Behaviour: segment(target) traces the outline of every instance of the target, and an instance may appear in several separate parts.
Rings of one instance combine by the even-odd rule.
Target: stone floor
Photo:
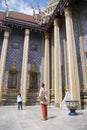
[[[17,110],[17,106],[0,106],[0,130],[87,130],[87,110],[81,110],[77,111],[78,115],[76,116],[70,116],[68,115],[69,111],[67,110],[62,110],[58,108],[56,108],[52,106],[48,106],[48,120],[44,121],[41,120],[41,111],[40,106],[28,106],[24,107],[22,111],[21,110],[19,111]]]

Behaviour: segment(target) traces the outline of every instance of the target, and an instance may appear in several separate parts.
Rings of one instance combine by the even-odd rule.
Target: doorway
[[[37,69],[35,64],[33,63],[29,72],[29,90],[38,90],[40,83],[40,73]]]

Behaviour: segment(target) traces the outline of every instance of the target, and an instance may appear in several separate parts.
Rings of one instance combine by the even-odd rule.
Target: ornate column
[[[45,33],[45,55],[44,59],[45,57],[44,62],[44,78],[45,88],[47,89],[48,103],[50,103],[50,72],[49,59],[50,61],[49,56],[49,34],[47,33]]]
[[[41,65],[41,83],[44,82],[44,35],[42,33],[42,52],[41,50],[42,54]]]
[[[74,99],[72,100],[76,99],[80,100],[80,88],[79,83],[78,70],[77,61],[76,50],[75,43],[74,32],[73,28],[72,13],[71,8],[66,8],[65,11],[65,15],[66,29],[67,44],[67,50],[68,64],[68,73],[69,87],[70,92],[71,96],[71,99]]]
[[[55,106],[59,106],[60,103],[62,99],[62,89],[61,74],[61,55],[60,40],[60,36],[59,23],[59,19],[55,18],[57,19],[54,19],[54,81],[55,95]]]
[[[51,34],[51,82],[52,86],[51,91],[52,96],[54,96],[54,89],[55,91],[54,86],[54,40],[53,31]]]
[[[64,61],[65,73],[65,91],[68,91],[69,90],[68,81],[68,69],[67,64],[68,66],[67,59],[67,44],[66,46],[67,42],[66,44],[67,40],[66,42],[65,28],[63,28],[63,39],[64,51]],[[64,27],[65,27],[65,26],[64,25]]]
[[[2,100],[2,90],[4,78],[4,73],[6,60],[7,50],[8,46],[9,32],[10,31],[5,31],[4,33],[4,37],[3,42],[1,54],[1,58],[0,71],[0,103]]]
[[[23,103],[25,106],[27,99],[26,100],[27,93],[27,83],[28,69],[28,56],[29,44],[29,40],[30,30],[29,29],[25,29],[25,34],[24,43],[23,54],[22,67],[21,81],[21,94],[23,97]]]

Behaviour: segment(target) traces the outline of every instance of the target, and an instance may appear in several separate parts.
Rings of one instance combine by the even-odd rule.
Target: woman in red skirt
[[[42,83],[42,85],[40,89],[39,96],[41,105],[42,115],[42,120],[47,120],[47,101],[46,92],[44,88],[44,83]]]

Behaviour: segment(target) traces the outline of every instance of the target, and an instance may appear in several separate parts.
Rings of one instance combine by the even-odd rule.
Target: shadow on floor
[[[77,111],[77,115],[82,115],[84,113],[78,112]]]
[[[51,116],[51,117],[46,118],[48,119],[53,119],[57,117],[55,116]]]

